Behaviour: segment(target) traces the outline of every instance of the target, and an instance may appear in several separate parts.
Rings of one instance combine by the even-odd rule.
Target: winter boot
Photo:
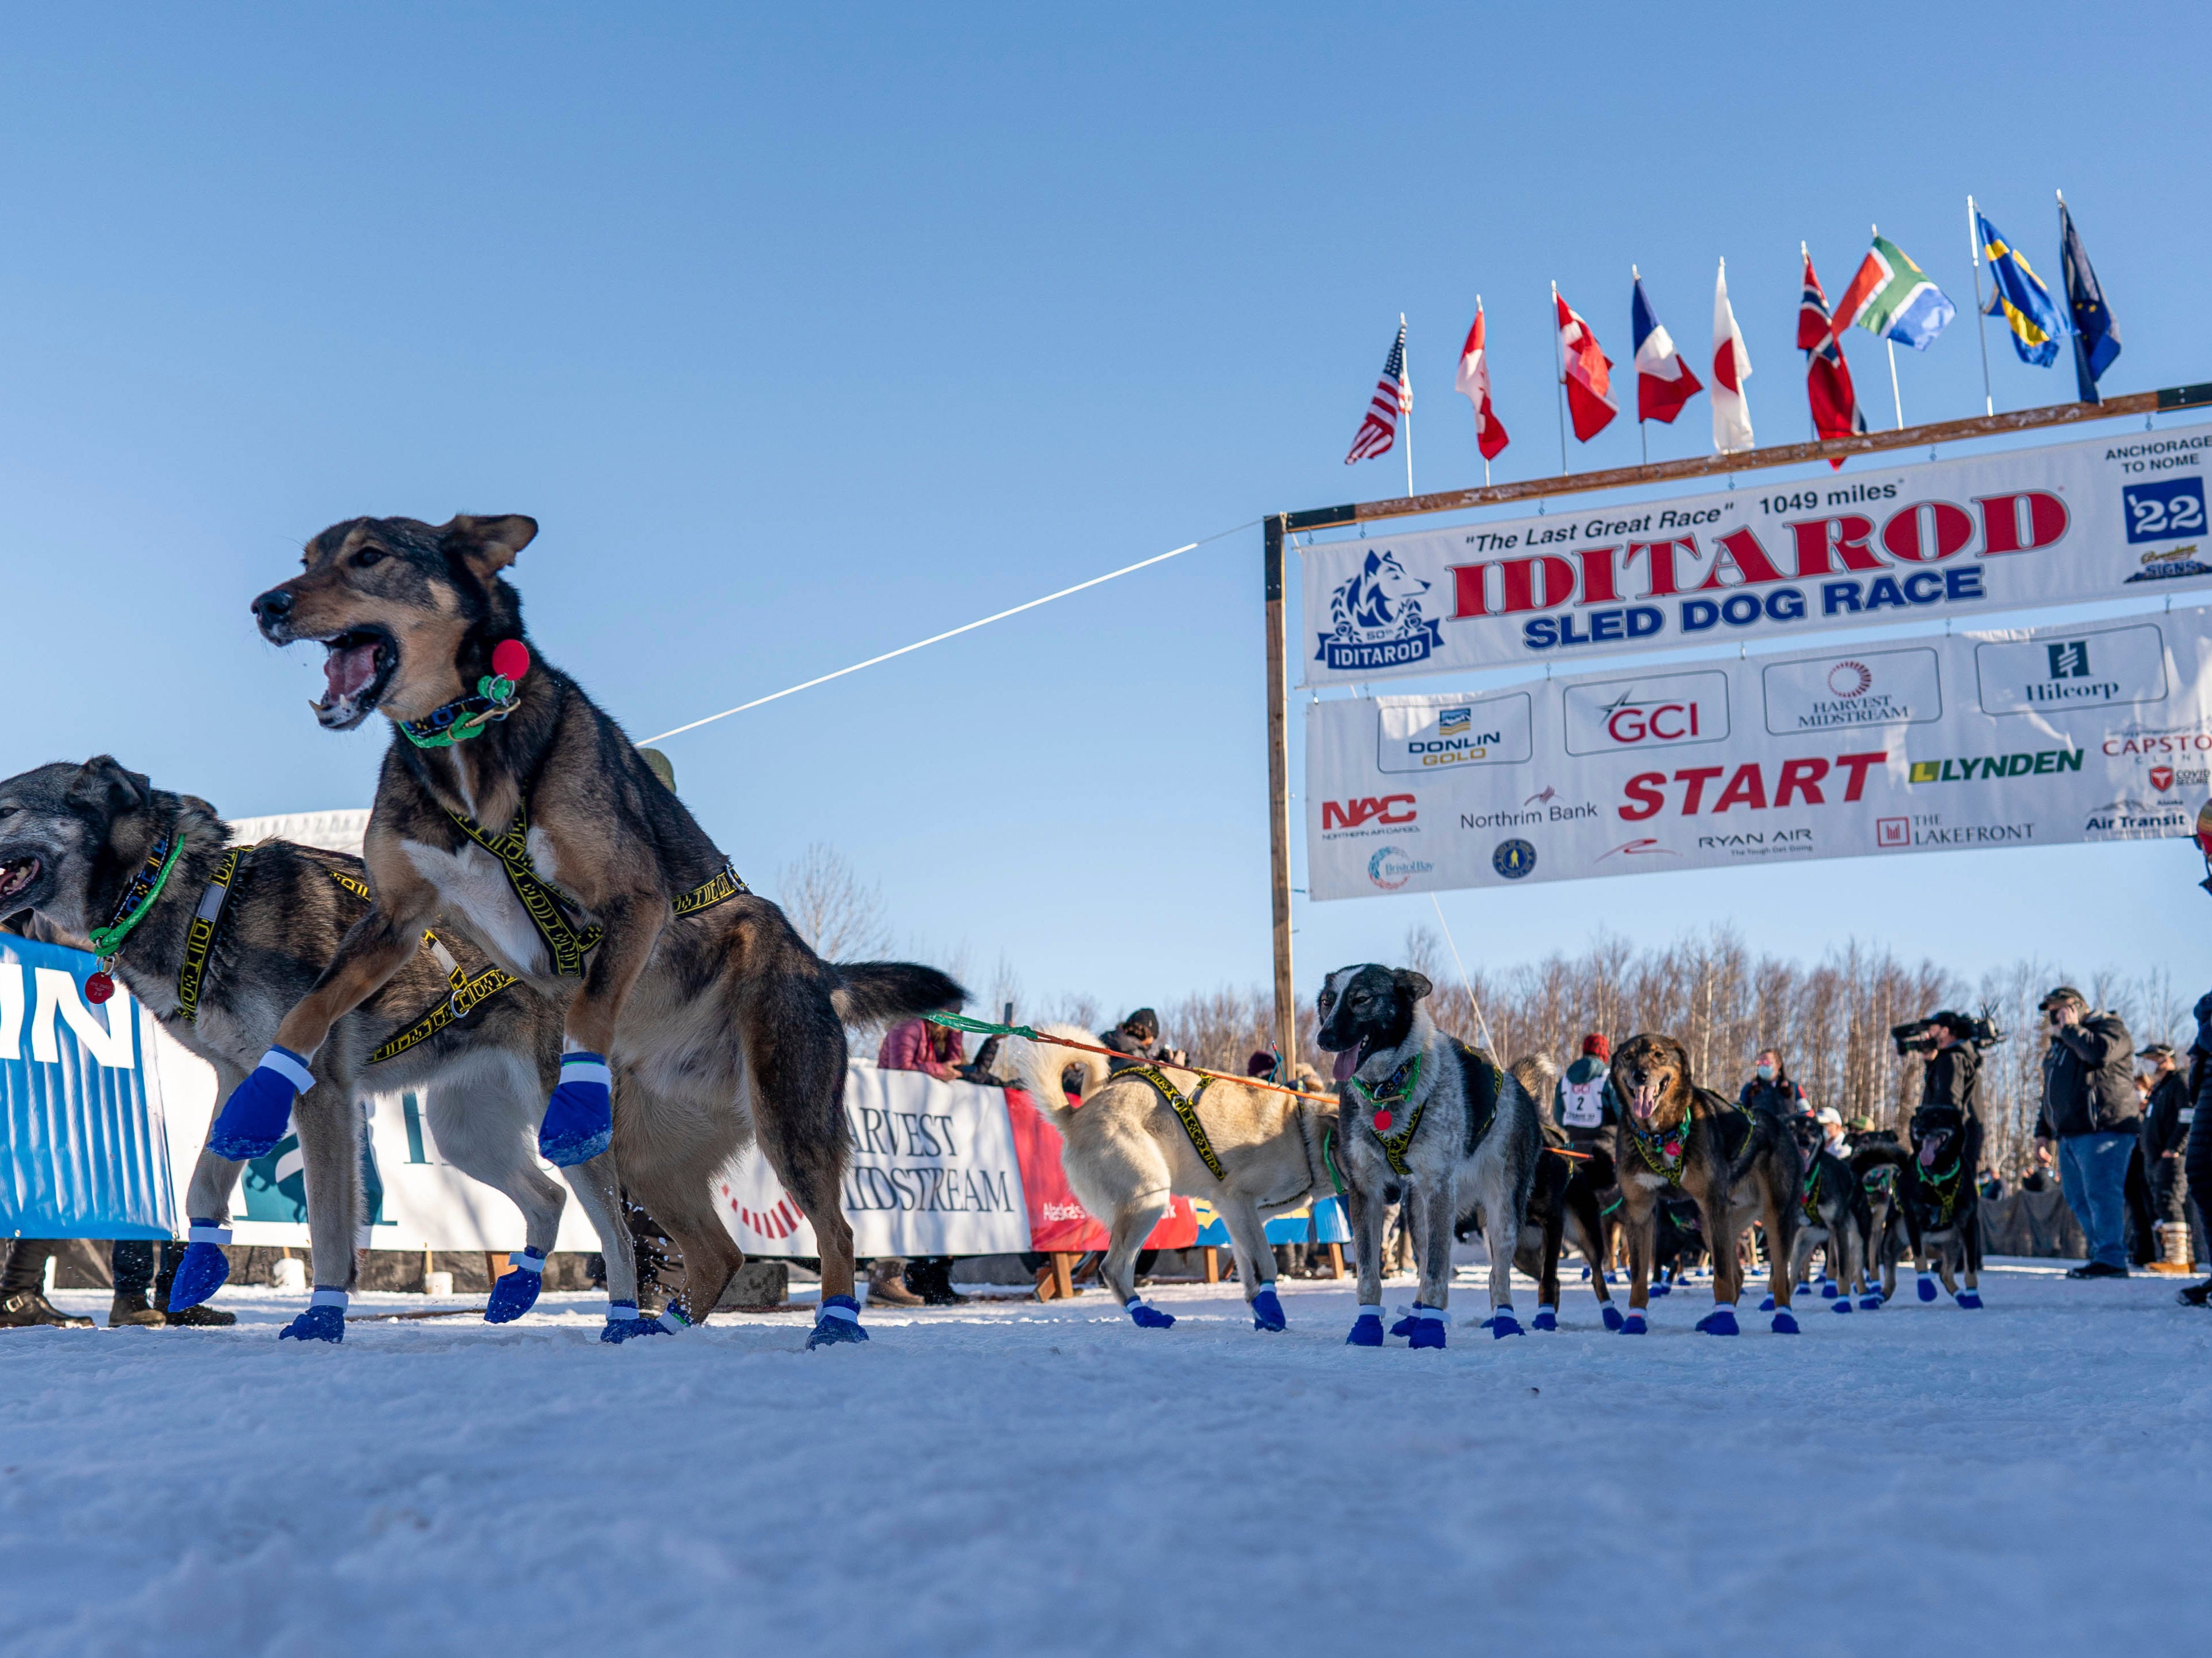
[[[159,1327],[167,1322],[164,1314],[154,1306],[148,1291],[118,1289],[112,1298],[107,1321],[110,1328],[134,1326]]]
[[[52,1305],[40,1290],[34,1288],[13,1291],[0,1299],[0,1328],[56,1327],[93,1327],[93,1319],[64,1314]]]
[[[952,1260],[948,1257],[931,1257],[910,1261],[905,1270],[902,1282],[928,1306],[964,1305],[970,1298],[955,1291],[951,1281]]]
[[[923,1298],[908,1288],[904,1281],[905,1262],[902,1257],[878,1257],[872,1261],[867,1287],[867,1300],[870,1304],[911,1308],[925,1305]]]

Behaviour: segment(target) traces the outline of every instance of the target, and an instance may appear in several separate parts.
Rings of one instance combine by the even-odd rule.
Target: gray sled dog
[[[1601,1314],[1609,1327],[1617,1327],[1620,1319],[1605,1281],[1605,1231],[1600,1193],[1611,1182],[1609,1157],[1600,1169],[1607,1177],[1601,1184],[1594,1179],[1589,1165],[1597,1159],[1574,1155],[1565,1133],[1542,1115],[1542,1102],[1551,1097],[1558,1076],[1556,1065],[1539,1054],[1516,1059],[1507,1069],[1538,1105],[1544,1154],[1539,1158],[1522,1221],[1514,1262],[1516,1268],[1537,1283],[1538,1307],[1531,1327],[1547,1331],[1558,1329],[1559,1270],[1565,1246],[1571,1242],[1584,1257]],[[1482,1216],[1462,1209],[1455,1234],[1463,1240],[1481,1231]]]
[[[226,1097],[268,1048],[280,1021],[369,906],[360,859],[276,840],[241,847],[205,800],[161,790],[104,755],[81,764],[51,763],[0,783],[0,913],[33,912],[68,942],[86,948],[96,933],[106,965],[185,1048],[211,1064]],[[495,1286],[486,1317],[497,1323],[518,1317],[534,1302],[563,1206],[563,1187],[540,1169],[532,1139],[540,1099],[559,1071],[560,1012],[552,1002],[494,970],[483,954],[441,921],[396,975],[332,1031],[316,1085],[301,1096],[293,1113],[304,1164],[317,1300],[285,1336],[341,1336],[343,1300],[355,1282],[356,1230],[363,1218],[357,1098],[370,1093],[417,1090],[442,1157],[515,1202],[524,1218],[526,1247]],[[243,1165],[204,1148],[187,1191],[192,1239],[170,1298],[178,1311],[201,1302],[223,1282],[230,1200]],[[611,1301],[635,1303],[630,1237],[617,1207],[611,1156],[568,1171],[606,1257]]]
[[[1522,1333],[1510,1302],[1510,1275],[1542,1149],[1538,1107],[1522,1083],[1489,1057],[1437,1029],[1422,1002],[1433,987],[1421,973],[1368,963],[1329,973],[1317,1003],[1319,1047],[1335,1053],[1341,1127],[1340,1159],[1356,1260],[1359,1309],[1346,1345],[1382,1345],[1381,1255],[1383,1213],[1392,1201],[1408,1205],[1419,1258],[1420,1292],[1411,1314],[1392,1330],[1419,1347],[1445,1346],[1453,1239],[1461,1218],[1477,1214],[1490,1262],[1491,1330],[1495,1338]]]
[[[216,1132],[261,1137],[283,1114],[332,1029],[415,956],[416,932],[430,915],[447,913],[492,959],[562,1007],[564,1053],[539,1131],[539,1150],[556,1164],[575,1165],[613,1146],[625,1185],[681,1248],[686,1278],[659,1327],[675,1331],[706,1320],[744,1258],[723,1224],[711,1185],[714,1173],[754,1142],[816,1231],[823,1298],[808,1345],[866,1340],[853,1284],[852,1230],[839,1201],[849,1156],[844,1021],[895,1020],[960,1005],[966,993],[943,972],[911,963],[824,963],[773,903],[754,893],[620,729],[567,673],[533,658],[524,639],[520,596],[502,574],[538,531],[526,515],[459,516],[439,526],[404,518],[349,519],[308,543],[300,573],[256,598],[252,607],[266,640],[325,645],[327,690],[315,714],[324,728],[349,731],[379,713],[392,724],[364,847],[375,904],[343,938],[321,977],[285,1017],[267,1054],[225,1103]]]
[[[1855,1295],[1863,1298],[1856,1304],[1869,1311],[1879,1308],[1881,1299],[1872,1291],[1869,1261],[1874,1224],[1873,1206],[1850,1163],[1826,1149],[1822,1126],[1802,1114],[1790,1120],[1803,1164],[1798,1207],[1800,1222],[1790,1265],[1792,1280],[1800,1296],[1811,1293],[1808,1275],[1814,1250],[1820,1248],[1826,1254],[1824,1295],[1836,1314],[1852,1312]]]
[[[1003,1058],[1062,1135],[1062,1166],[1071,1187],[1091,1214],[1110,1218],[1110,1241],[1100,1274],[1139,1327],[1165,1329],[1176,1320],[1135,1296],[1133,1259],[1176,1193],[1205,1198],[1219,1210],[1230,1233],[1236,1265],[1257,1329],[1279,1332],[1287,1325],[1275,1288],[1274,1255],[1265,1237],[1264,1219],[1332,1191],[1328,1160],[1336,1129],[1335,1109],[1311,1100],[1165,1065],[1134,1065],[1113,1072],[1103,1054],[1009,1037]],[[1047,1025],[1039,1033],[1095,1045],[1096,1038],[1078,1026]],[[1079,1107],[1069,1097],[1069,1077],[1076,1076]]]

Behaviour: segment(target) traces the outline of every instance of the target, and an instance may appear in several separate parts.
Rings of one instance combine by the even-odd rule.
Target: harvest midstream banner
[[[1960,617],[2212,584],[2203,463],[2212,427],[2198,427],[1832,476],[1781,484],[1303,548],[1305,684],[1319,686],[1532,662],[1565,671],[1583,659],[1938,616]]]
[[[2195,609],[2109,623],[1883,642],[1863,649],[1775,654],[1545,680],[1483,693],[1326,701],[1308,708],[1309,890],[1319,899],[1919,851],[1994,848],[2189,835],[2212,786],[2212,611]]]

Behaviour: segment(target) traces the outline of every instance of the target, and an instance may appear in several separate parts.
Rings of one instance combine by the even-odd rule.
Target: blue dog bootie
[[[1847,1295],[1841,1295],[1830,1303],[1830,1310],[1835,1314],[1846,1315],[1854,1311],[1854,1304],[1852,1299]]]
[[[1726,1303],[1718,1303],[1708,1315],[1698,1321],[1696,1327],[1701,1333],[1718,1336],[1736,1336],[1740,1332],[1733,1306]]]
[[[1955,1304],[1964,1309],[1979,1309],[1983,1304],[1977,1290],[1963,1288],[1954,1293]]]
[[[1624,1319],[1619,1305],[1609,1300],[1601,1304],[1601,1315],[1604,1326],[1608,1331],[1618,1332],[1623,1328]]]
[[[552,1093],[541,1127],[538,1143],[541,1154],[557,1167],[570,1167],[586,1162],[607,1150],[611,1139],[611,1071],[603,1055],[578,1049],[562,1055],[560,1082]]]
[[[606,1322],[599,1339],[602,1343],[618,1344],[635,1337],[665,1333],[658,1319],[648,1320],[641,1317],[635,1303],[611,1301],[606,1315]]]
[[[1249,1304],[1256,1330],[1279,1333],[1286,1330],[1287,1321],[1273,1282],[1262,1285]]]
[[[1884,1298],[1879,1291],[1870,1289],[1868,1293],[1860,1299],[1858,1304],[1861,1310],[1879,1310],[1884,1303]]]
[[[1796,1334],[1801,1333],[1796,1321],[1790,1312],[1785,1309],[1775,1311],[1770,1327],[1772,1333],[1778,1334]],[[1726,1333],[1735,1333],[1732,1327]]]
[[[849,1295],[827,1297],[821,1304],[815,1324],[805,1344],[809,1350],[825,1345],[868,1341],[868,1334],[860,1322],[859,1302]]]
[[[279,1339],[319,1340],[336,1344],[343,1341],[344,1310],[350,1298],[344,1290],[318,1288],[313,1293],[308,1308],[280,1332]]]
[[[311,1090],[315,1083],[305,1057],[281,1047],[271,1046],[252,1073],[234,1089],[210,1128],[206,1149],[226,1160],[243,1162],[266,1156],[284,1135],[296,1095]]]
[[[1918,1275],[1917,1287],[1917,1298],[1923,1303],[1933,1303],[1937,1297],[1937,1285],[1936,1277],[1933,1273],[1923,1272]]]
[[[1649,1332],[1644,1311],[1632,1309],[1626,1314],[1620,1329],[1621,1334],[1641,1337]]]
[[[1490,1318],[1481,1321],[1481,1327],[1490,1330],[1494,1339],[1522,1334],[1525,1333],[1516,1318],[1510,1302],[1498,1304]]]
[[[1761,1300],[1759,1309],[1763,1312],[1771,1312],[1776,1309],[1777,1303],[1774,1297],[1771,1293]],[[1796,1293],[1804,1294],[1802,1285]]]
[[[1141,1297],[1133,1295],[1125,1304],[1125,1309],[1137,1326],[1145,1328],[1165,1329],[1172,1327],[1176,1321],[1174,1316],[1148,1304]]]
[[[1840,1293],[1840,1286],[1824,1274],[1820,1284],[1820,1296],[1826,1300],[1838,1297]]]
[[[1532,1322],[1532,1328],[1540,1331],[1556,1331],[1558,1327],[1556,1309],[1548,1303],[1540,1303]]]
[[[1413,1303],[1413,1327],[1408,1343],[1413,1349],[1435,1348],[1441,1349],[1447,1345],[1448,1319],[1443,1309],[1428,1307],[1417,1302]]]
[[[1348,1345],[1379,1348],[1384,1345],[1385,1337],[1382,1321],[1382,1308],[1379,1305],[1361,1305],[1346,1340]]]
[[[189,1229],[186,1246],[173,1281],[168,1304],[169,1310],[181,1311],[204,1303],[226,1283],[230,1266],[223,1248],[231,1240],[232,1231],[210,1220],[193,1219]]]
[[[541,1291],[545,1264],[545,1255],[534,1247],[527,1247],[520,1254],[510,1254],[508,1260],[516,1269],[500,1277],[494,1284],[483,1318],[487,1323],[502,1323],[519,1319],[532,1307]]]

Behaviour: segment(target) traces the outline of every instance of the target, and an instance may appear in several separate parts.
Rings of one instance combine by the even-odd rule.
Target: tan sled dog
[[[1230,1232],[1237,1269],[1257,1329],[1280,1331],[1286,1324],[1274,1287],[1273,1254],[1265,1237],[1264,1218],[1333,1192],[1328,1162],[1337,1116],[1329,1105],[1173,1066],[1139,1065],[1110,1074],[1104,1055],[1014,1037],[1007,1042],[1008,1061],[1063,1138],[1062,1166],[1071,1187],[1091,1215],[1109,1218],[1110,1242],[1100,1274],[1140,1327],[1165,1328],[1176,1321],[1135,1297],[1132,1268],[1139,1245],[1169,1210],[1173,1193],[1205,1199],[1218,1209]],[[1091,1044],[1096,1038],[1078,1027],[1050,1025],[1039,1034]],[[1080,1105],[1069,1099],[1067,1078],[1078,1073]]]
[[[301,573],[253,600],[260,630],[274,644],[317,640],[328,648],[321,725],[343,731],[380,711],[393,723],[364,846],[374,906],[349,932],[317,984],[285,1018],[263,1064],[233,1095],[223,1116],[282,1109],[335,1023],[413,957],[422,920],[442,910],[505,968],[563,1004],[567,1051],[540,1134],[540,1151],[557,1163],[575,1163],[611,1144],[624,1186],[668,1230],[683,1252],[686,1282],[663,1317],[671,1329],[705,1320],[741,1260],[709,1191],[713,1174],[754,1140],[814,1228],[822,1263],[822,1314],[808,1344],[864,1339],[853,1291],[852,1232],[839,1201],[850,1145],[842,1102],[847,1055],[842,1019],[897,1018],[958,1005],[965,993],[942,972],[910,963],[829,964],[807,946],[776,906],[750,891],[688,811],[573,678],[532,656],[524,643],[520,595],[501,574],[537,533],[532,519],[459,516],[440,526],[406,519],[356,519],[327,529],[307,544]]]

